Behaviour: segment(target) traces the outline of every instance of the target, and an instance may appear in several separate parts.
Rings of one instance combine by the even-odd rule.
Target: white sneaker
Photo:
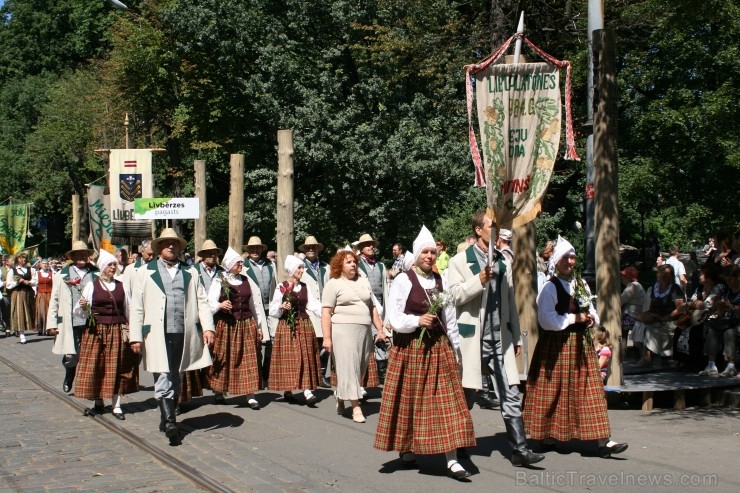
[[[737,376],[737,370],[733,367],[727,367],[723,372],[719,373],[720,378],[721,377],[733,377]]]
[[[716,367],[712,367],[712,368],[707,367],[699,373],[699,376],[717,376],[719,373]]]
[[[22,332],[20,335],[20,343],[22,344],[26,344],[26,338],[24,334]]]

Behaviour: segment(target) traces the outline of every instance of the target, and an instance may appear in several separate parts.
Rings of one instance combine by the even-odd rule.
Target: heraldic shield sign
[[[134,218],[134,199],[152,197],[153,184],[152,169],[152,151],[148,149],[111,149],[110,154],[110,213],[112,221],[111,241],[116,244],[139,238],[151,238],[151,220],[138,220]]]

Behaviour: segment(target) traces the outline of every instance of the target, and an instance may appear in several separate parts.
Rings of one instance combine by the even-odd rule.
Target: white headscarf
[[[284,267],[285,272],[291,277],[301,265],[302,267],[304,264],[299,258],[293,255],[288,255],[285,260]]]
[[[551,266],[554,267],[565,255],[575,254],[575,248],[564,238],[558,235],[558,239],[554,249],[553,254],[549,261]]]
[[[422,228],[419,234],[413,243],[413,252],[414,260],[418,259],[419,256],[424,249],[430,247],[434,248],[436,252],[436,242],[433,236],[426,226],[422,226]]]
[[[223,259],[221,263],[222,267],[227,271],[228,271],[239,261],[243,260],[240,254],[230,247],[229,246],[224,255]]]
[[[110,263],[115,263],[118,267],[118,262],[115,256],[105,250],[101,249],[97,261],[97,265],[98,269],[102,272]]]
[[[403,266],[403,270],[406,271],[412,268],[416,259],[412,253],[408,251],[407,250],[404,254]]]

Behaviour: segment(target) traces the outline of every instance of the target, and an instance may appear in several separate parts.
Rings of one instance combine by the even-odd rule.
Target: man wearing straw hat
[[[223,253],[222,249],[218,248],[213,240],[206,239],[197,253],[197,255],[201,260],[194,265],[199,274],[199,280],[203,285],[206,293],[209,292],[212,282],[224,269],[219,265],[219,261]]]
[[[65,377],[63,383],[63,390],[67,393],[71,391],[76,372],[83,330],[88,321],[88,315],[79,305],[81,294],[86,285],[98,277],[98,269],[89,260],[95,251],[87,248],[85,241],[74,241],[71,250],[64,255],[71,262],[54,275],[51,295],[47,317],[47,332],[56,335],[52,352],[63,356],[62,362],[65,368]]]
[[[263,255],[268,248],[258,236],[252,236],[243,248],[247,255],[243,266],[242,273],[252,279],[259,289],[259,293],[265,313],[262,319],[263,349],[261,366],[264,385],[267,386],[272,349],[272,343],[275,333],[277,322],[274,318],[269,317],[269,305],[271,297],[277,285],[274,263],[264,259]]]
[[[301,278],[315,299],[321,300],[324,286],[328,282],[330,275],[330,269],[327,263],[319,260],[319,253],[324,250],[324,245],[318,242],[314,236],[307,236],[303,244],[298,246],[298,250],[306,255],[304,261],[306,277]],[[321,325],[321,318],[309,311],[309,317],[314,328],[319,347],[322,347],[323,337]],[[325,375],[326,367],[329,357],[329,353],[327,352],[321,357],[322,375],[322,382],[325,386],[329,383]]]
[[[385,304],[388,296],[389,284],[389,279],[386,272],[386,268],[384,264],[376,259],[376,250],[378,243],[370,234],[362,234],[356,243],[356,247],[359,252],[359,261],[358,265],[360,274],[366,277],[370,283],[374,295],[380,306],[378,308],[381,318],[385,320],[384,311]],[[376,346],[375,351],[375,358],[378,370],[378,375],[382,382],[385,376],[385,371],[387,366],[388,354],[386,350],[381,347]],[[385,321],[386,335],[390,337],[389,324]]]
[[[144,353],[144,370],[154,373],[155,384],[154,389],[161,413],[160,430],[164,432],[172,444],[178,442],[179,434],[176,423],[175,404],[180,387],[181,373],[210,366],[212,362],[207,346],[213,344],[215,332],[213,321],[206,293],[198,279],[198,271],[177,259],[188,244],[172,228],[165,228],[159,237],[152,241],[152,247],[159,258],[136,271],[130,306],[129,324],[131,348],[135,353]]]

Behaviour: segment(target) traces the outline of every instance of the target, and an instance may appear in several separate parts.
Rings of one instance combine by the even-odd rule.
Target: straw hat
[[[165,228],[160,234],[160,236],[152,241],[151,245],[154,252],[158,254],[158,247],[160,242],[166,240],[177,240],[182,251],[187,247],[187,241],[179,237],[173,228]]]
[[[261,249],[263,251],[268,249],[268,246],[262,243],[261,239],[257,236],[253,236],[251,237],[250,237],[247,244],[243,246],[243,250],[247,250],[249,246],[250,247],[255,246],[259,246]]]
[[[357,242],[357,247],[362,249],[362,245],[367,243],[371,243],[373,246],[377,246],[378,242],[372,238],[373,237],[369,234],[365,234],[361,235]]]
[[[305,253],[307,248],[305,247],[313,246],[317,247],[317,251],[320,252],[324,249],[324,245],[318,242],[314,236],[307,236],[303,244],[298,247],[298,250]]]
[[[86,242],[78,240],[73,242],[71,250],[67,251],[65,254],[66,257],[71,259],[73,254],[76,252],[82,251],[86,253],[87,257],[94,255],[94,250],[88,248]]]
[[[218,256],[222,256],[223,250],[217,247],[215,243],[210,239],[206,239],[201,246],[200,250],[196,254],[197,256],[202,257],[201,253],[208,251],[216,250],[218,252]]]

